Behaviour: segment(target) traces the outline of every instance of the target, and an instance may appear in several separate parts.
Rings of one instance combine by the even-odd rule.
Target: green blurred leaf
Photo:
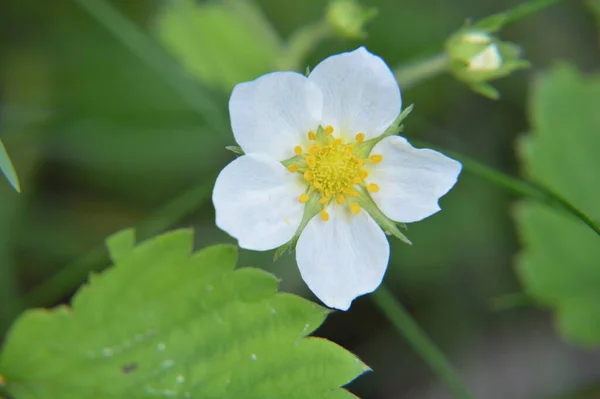
[[[584,77],[574,67],[563,65],[541,77],[534,89],[531,113],[534,133],[524,139],[520,148],[525,170],[532,179],[539,181],[565,196],[568,200],[596,220],[600,220],[600,187],[598,183],[600,136],[600,115],[596,107],[600,101],[600,76]],[[528,293],[540,301],[556,310],[559,328],[566,338],[582,344],[591,345],[600,343],[600,239],[586,225],[566,214],[559,213],[533,201],[525,201],[519,204],[516,215],[524,249],[519,259],[518,270]]]
[[[199,4],[191,0],[181,0],[176,2],[171,2],[164,8],[157,21],[158,34],[165,45],[182,63],[189,72],[208,85],[214,86],[230,91],[236,83],[254,79],[261,75],[274,70],[281,51],[279,39],[269,23],[255,4],[247,0],[211,1]]]
[[[12,186],[17,192],[21,191],[19,180],[10,158],[2,141],[0,139],[0,168],[2,172]]]
[[[41,310],[28,311],[13,325],[0,358],[0,373],[6,381],[7,391],[17,399],[144,398],[155,396],[185,398],[339,398],[352,396],[339,388],[368,369],[361,361],[342,348],[324,339],[306,337],[325,320],[328,310],[299,297],[277,292],[277,279],[259,269],[245,268],[234,271],[237,256],[235,247],[213,246],[192,254],[193,232],[179,229],[133,247],[131,230],[120,233],[109,240],[110,250],[117,264],[105,273],[95,276],[74,297],[71,308],[63,306],[51,311]]]

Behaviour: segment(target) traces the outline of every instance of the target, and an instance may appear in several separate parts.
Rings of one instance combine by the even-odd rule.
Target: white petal
[[[467,69],[473,71],[490,71],[495,70],[501,67],[502,63],[502,57],[499,50],[497,45],[493,43],[488,45],[484,50],[472,57],[469,61]]]
[[[353,139],[357,133],[364,133],[367,139],[377,137],[387,129],[399,114],[401,109],[401,95],[397,82],[392,72],[381,58],[370,53],[363,46],[354,51],[329,57],[316,66],[309,76],[309,80],[318,85],[323,94],[323,109],[322,120],[324,125],[332,125],[335,133],[348,140]]]
[[[462,167],[460,163],[440,153],[430,149],[417,149],[411,146],[404,137],[391,136],[384,139],[373,148],[372,154],[380,154],[384,157],[380,164],[372,166],[367,182],[379,184],[380,190],[375,193],[371,193],[372,198],[382,211],[392,220],[406,223],[419,221],[439,211],[438,199],[449,191],[455,184]]]
[[[381,284],[389,259],[389,245],[385,234],[367,212],[363,211],[357,215],[352,215],[345,206],[329,206],[330,220],[325,222],[318,216],[314,217],[302,232],[296,247],[296,257],[299,269],[303,279],[315,295],[327,306],[347,311],[355,297],[372,292]]]
[[[298,178],[277,161],[261,154],[250,154],[238,158],[225,167],[216,180],[213,195],[213,201],[216,212],[216,222],[217,226],[238,240],[241,248],[261,251],[276,248],[288,242],[294,235],[302,218],[304,205],[298,202],[298,197],[305,189]]]
[[[303,75],[292,72],[275,72],[264,75],[253,81],[237,84],[233,90],[229,103],[229,108],[232,128],[236,141],[246,153],[260,153],[268,155],[277,160],[284,160],[294,156],[294,147],[307,141],[307,134],[309,130],[316,130],[320,121],[322,105],[322,96],[320,90]]]

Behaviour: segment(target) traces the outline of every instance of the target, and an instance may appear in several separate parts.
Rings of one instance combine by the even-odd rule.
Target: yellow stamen
[[[343,204],[343,203],[345,199],[343,194],[339,194],[336,200],[336,202],[339,204]]]
[[[301,194],[298,199],[299,202],[303,204],[309,201],[310,198],[309,195],[305,194]]]
[[[321,183],[317,182],[313,182],[313,186],[318,190],[323,190],[323,187]]]
[[[353,150],[353,147],[351,146],[346,146],[345,148],[344,146],[344,151],[348,154],[352,154]]]
[[[374,193],[379,191],[380,189],[380,188],[377,184],[373,183],[372,183],[368,185],[367,188],[368,191]]]
[[[316,140],[316,133],[312,130],[311,130],[308,132],[308,136],[309,140]]]
[[[369,156],[369,160],[374,164],[377,164],[381,162],[383,159],[382,155],[376,154]]]
[[[363,142],[365,138],[365,134],[363,133],[359,133],[355,136],[356,142],[361,143]]]
[[[297,172],[298,168],[298,166],[296,165],[290,165],[287,167],[288,171],[293,173]]]
[[[305,157],[307,165],[312,168],[314,168],[316,165],[316,160],[315,156],[311,155]]]
[[[325,129],[325,134],[328,136],[332,134],[334,130],[332,126],[331,125],[327,125]]]
[[[355,191],[351,189],[346,189],[348,190],[344,190],[344,193],[350,196],[355,197],[359,197],[359,194]]]
[[[306,171],[303,176],[306,181],[312,181],[314,176],[313,177],[313,173],[310,171]]]
[[[303,153],[303,151],[301,146],[295,146],[294,151],[298,156],[301,156]]]
[[[342,144],[342,140],[341,138],[337,138],[336,140],[335,138],[333,145],[334,147],[338,147]]]
[[[365,170],[360,170],[359,174],[361,179],[365,180],[368,176],[368,172]]]
[[[323,205],[327,204],[329,202],[330,198],[324,197],[319,200],[319,202],[322,206]]]
[[[318,154],[319,150],[319,146],[317,145],[312,145],[309,149],[309,153],[310,153],[314,155]]]
[[[325,222],[329,221],[329,215],[325,209],[322,209],[320,213],[321,219]]]
[[[351,212],[356,215],[360,213],[361,209],[360,205],[359,204],[355,202],[356,203],[352,203],[350,207]]]

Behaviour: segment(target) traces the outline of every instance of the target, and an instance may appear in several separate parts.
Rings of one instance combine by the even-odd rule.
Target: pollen
[[[305,194],[301,194],[298,199],[299,202],[304,204],[304,203],[308,202],[310,198],[309,195]]]
[[[361,209],[360,205],[357,203],[355,202],[351,204],[350,209],[352,213],[356,215],[360,213]]]
[[[311,129],[308,133],[308,136],[309,140],[313,141],[316,140],[316,133],[312,130]]]
[[[294,173],[298,171],[298,166],[296,165],[289,165],[287,168],[289,172],[290,172]]]
[[[364,168],[366,161],[375,162],[381,161],[381,155],[373,156],[368,159],[363,159],[355,151],[355,145],[364,140],[364,133],[357,133],[355,142],[346,142],[341,138],[333,136],[333,129],[328,125],[325,129],[326,136],[316,138],[301,155],[305,163],[300,165],[293,171],[300,171],[303,175],[304,180],[308,185],[308,193],[315,195],[319,198],[319,203],[323,208],[321,212],[321,218],[325,221],[329,220],[329,216],[325,210],[326,205],[332,203],[336,206],[340,205],[348,208],[355,214],[360,213],[361,207],[356,203],[345,199],[359,197],[358,186],[366,187],[368,191],[373,188],[380,189],[376,184],[368,185],[365,180],[369,174]],[[308,194],[302,194],[299,198],[299,202],[305,203],[310,199]],[[309,138],[312,136],[309,131]]]
[[[380,188],[377,184],[373,183],[372,183],[368,185],[367,188],[368,191],[374,193],[379,191],[380,189]]]
[[[295,146],[294,151],[298,156],[302,156],[303,152],[302,147],[298,145],[299,146]]]
[[[383,159],[382,155],[376,154],[369,156],[370,163],[376,164],[380,163]]]

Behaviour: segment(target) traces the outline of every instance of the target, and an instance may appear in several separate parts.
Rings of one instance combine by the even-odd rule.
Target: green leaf
[[[583,77],[574,67],[563,65],[542,76],[534,88],[531,115],[534,132],[523,140],[520,150],[525,170],[529,176],[563,195],[570,202],[596,220],[600,220],[600,187],[598,183],[600,136],[600,119],[597,108],[600,98],[600,76]],[[531,201],[521,201],[515,214],[524,247],[518,263],[518,270],[528,293],[541,302],[555,309],[559,328],[566,338],[584,345],[592,345],[600,343],[600,252],[600,238],[582,222],[565,213],[558,213],[544,205]]]
[[[0,139],[0,168],[2,172],[12,186],[17,192],[21,192],[20,184],[15,170],[11,161],[4,145]]]
[[[224,245],[210,247],[192,254],[193,234],[190,230],[180,230],[162,235],[134,247],[131,229],[109,239],[110,250],[117,263],[105,272],[95,276],[73,297],[72,308],[63,305],[51,311],[31,310],[20,317],[9,333],[0,358],[0,375],[6,381],[6,391],[17,399],[72,399],[87,398],[102,399],[163,397],[186,398],[345,398],[353,396],[339,388],[369,369],[359,359],[339,346],[324,339],[307,336],[322,324],[330,311],[295,295],[276,293],[278,281],[267,272],[251,268],[234,269],[237,258],[236,248]]]
[[[277,60],[281,53],[281,45],[275,32],[256,5],[247,0],[211,1],[200,4],[192,0],[181,0],[168,3],[159,16],[157,25],[159,37],[167,48],[176,56],[190,73],[206,84],[218,87],[228,91],[237,83],[254,79],[275,69]]]

